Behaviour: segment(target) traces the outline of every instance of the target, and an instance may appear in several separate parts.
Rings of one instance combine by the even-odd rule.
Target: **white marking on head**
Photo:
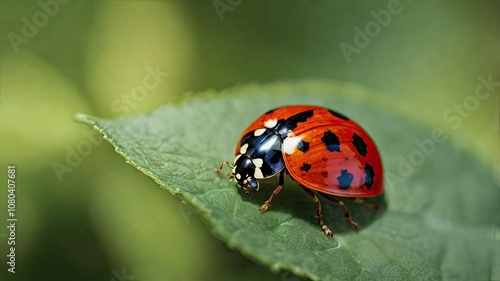
[[[239,180],[241,179],[241,176],[238,172],[235,176],[236,179]]]
[[[260,128],[262,129],[258,129],[254,131],[254,136],[258,137],[259,136],[263,134],[266,130],[265,128]]]
[[[240,147],[240,154],[245,154],[247,150],[248,146],[248,143],[244,144],[244,145]]]
[[[303,138],[299,137],[288,137],[284,140],[283,145],[283,151],[287,154],[289,155],[295,152],[297,148],[298,144],[301,140]]]
[[[247,184],[247,180],[245,179],[242,183],[246,185]]]
[[[263,163],[263,159],[257,158],[258,159],[253,159],[252,162],[255,166],[259,168],[262,167]]]
[[[260,168],[256,167],[254,171],[254,178],[259,179],[263,179],[264,177],[262,172]]]
[[[270,119],[266,121],[265,120],[264,126],[267,128],[274,128],[276,126],[277,122],[277,120],[275,119]]]

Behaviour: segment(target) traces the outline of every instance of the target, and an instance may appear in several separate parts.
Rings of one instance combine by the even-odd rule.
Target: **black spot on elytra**
[[[328,172],[327,171],[323,171],[321,174],[323,178],[328,178]]]
[[[349,118],[339,113],[329,109],[327,110],[334,116],[343,120],[349,120]]]
[[[310,164],[304,163],[302,167],[300,167],[300,170],[307,172],[310,170],[311,166]]]
[[[269,162],[273,164],[275,164],[279,162],[280,162],[280,160],[282,156],[282,154],[275,151],[274,150],[274,154],[269,158]]]
[[[292,130],[296,128],[299,122],[306,122],[308,118],[312,117],[313,115],[313,110],[309,110],[307,111],[302,112],[290,117],[284,121],[288,130]]]
[[[300,140],[300,142],[298,144],[297,149],[305,153],[306,152],[309,150],[309,142],[306,142],[302,140]]]
[[[322,161],[326,161],[325,162],[329,160],[325,157],[324,158],[323,156]]]
[[[338,137],[334,133],[329,130],[330,131],[325,132],[323,138],[322,136],[321,141],[325,144],[327,148],[330,152],[334,152],[335,151],[340,152],[340,142]]]
[[[337,178],[340,190],[341,189],[347,189],[349,188],[351,184],[353,179],[353,175],[351,174],[346,170],[341,170],[341,175],[338,177]]]
[[[365,164],[365,169],[364,167],[365,173],[365,179],[364,183],[366,186],[369,191],[372,185],[373,185],[375,174],[372,166],[368,164]]]
[[[365,142],[362,137],[358,136],[355,132],[352,137],[353,141],[352,143],[356,149],[358,153],[364,157],[367,153],[367,149],[366,151],[367,146]]]

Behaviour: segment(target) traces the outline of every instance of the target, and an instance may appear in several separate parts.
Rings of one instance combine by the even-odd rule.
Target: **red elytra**
[[[299,105],[281,107],[267,112],[255,120],[243,133],[236,148],[234,165],[226,161],[220,166],[219,171],[225,163],[232,168],[232,173],[228,174],[229,178],[235,178],[239,186],[247,192],[248,189],[259,190],[259,180],[279,175],[279,185],[267,201],[261,206],[260,211],[264,212],[268,207],[273,197],[279,193],[284,183],[285,172],[304,189],[317,205],[316,215],[318,222],[328,237],[332,237],[332,233],[321,219],[321,205],[313,190],[338,205],[343,206],[346,221],[358,230],[361,226],[352,220],[347,206],[341,201],[333,196],[349,197],[366,206],[375,209],[379,209],[375,205],[364,202],[361,198],[377,196],[383,193],[383,171],[381,159],[377,147],[366,131],[356,123],[343,115],[332,110],[317,106]]]

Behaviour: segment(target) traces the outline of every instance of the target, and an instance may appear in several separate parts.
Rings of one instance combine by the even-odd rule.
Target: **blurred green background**
[[[273,273],[229,249],[212,235],[196,213],[130,166],[104,141],[88,127],[74,122],[72,118],[78,112],[109,118],[151,111],[164,103],[179,103],[190,91],[193,96],[201,91],[222,89],[241,84],[306,79],[332,79],[355,83],[370,89],[377,97],[377,104],[430,127],[443,127],[458,146],[476,153],[500,186],[499,139],[500,34],[499,30],[500,6],[499,1],[302,1],[255,1],[233,0],[198,1],[93,1],[43,0],[37,1],[3,1],[1,13],[0,137],[1,182],[6,183],[8,163],[17,166],[17,273],[6,275],[7,229],[0,227],[1,280],[253,280],[300,280],[289,273]],[[490,90],[483,86],[481,92],[490,96],[475,106],[472,100],[480,81],[479,77],[492,80]],[[6,225],[7,187],[3,185],[0,192],[0,223]],[[466,101],[472,109],[461,113],[458,107]]]

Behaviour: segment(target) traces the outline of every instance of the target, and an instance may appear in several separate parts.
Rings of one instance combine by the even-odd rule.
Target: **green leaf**
[[[80,114],[76,116],[77,120],[94,126],[129,163],[156,181],[161,187],[178,196],[201,214],[214,234],[233,248],[274,270],[284,269],[315,280],[489,280],[492,275],[499,258],[494,246],[498,245],[498,226],[500,222],[500,188],[494,184],[487,169],[468,152],[458,149],[440,128],[423,128],[382,106],[376,95],[353,85],[321,81],[303,81],[294,83],[278,83],[264,86],[249,85],[228,90],[218,95],[208,93],[178,106],[164,106],[151,113],[112,120],[104,120]],[[381,204],[384,210],[377,214],[361,206],[347,202],[355,219],[365,227],[358,233],[347,226],[339,207],[323,200],[324,218],[334,233],[334,238],[329,240],[317,225],[314,216],[315,206],[304,192],[290,180],[286,180],[284,189],[275,199],[267,212],[261,215],[258,210],[277,184],[277,179],[270,179],[261,184],[261,191],[245,194],[224,176],[214,174],[214,170],[223,160],[232,160],[236,142],[244,128],[264,111],[287,104],[314,104],[326,106],[347,115],[362,125],[372,136],[378,145],[383,158],[386,174],[385,195],[371,200]]]

